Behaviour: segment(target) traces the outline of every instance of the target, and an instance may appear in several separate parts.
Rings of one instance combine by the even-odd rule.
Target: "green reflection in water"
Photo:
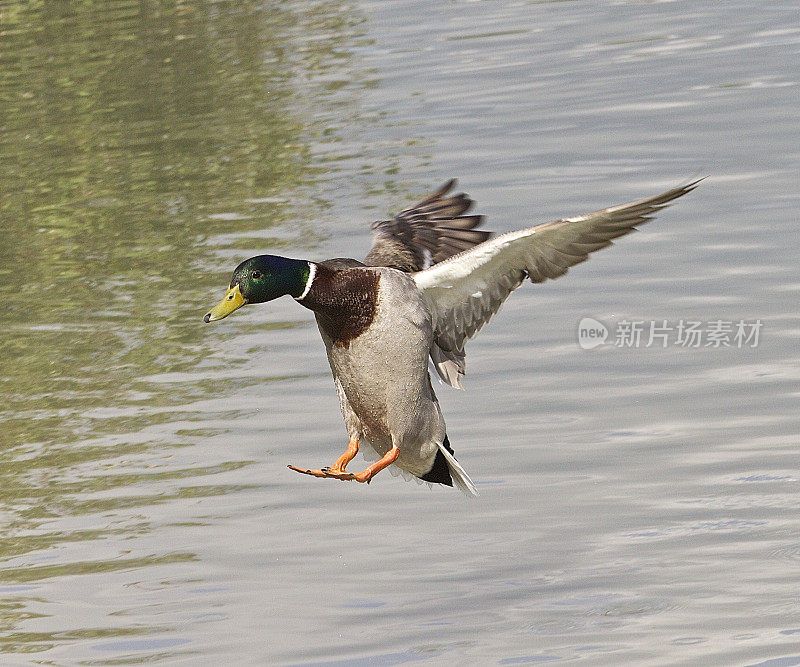
[[[70,563],[54,565],[13,568],[0,571],[0,582],[7,583],[19,583],[43,580],[49,578],[83,574],[94,574],[119,571],[152,566],[191,561],[195,559],[195,555],[188,553],[175,553],[158,556],[150,556],[100,561],[81,561]]]
[[[302,65],[284,57],[302,15],[250,3],[44,3],[6,10],[0,72],[3,216],[0,220],[1,292],[5,320],[0,345],[6,446],[68,438],[71,431],[85,437],[81,408],[88,401],[117,403],[142,375],[190,370],[207,354],[208,331],[197,326],[197,308],[219,281],[218,267],[230,265],[214,257],[221,244],[210,242],[219,234],[245,235],[285,223],[296,213],[291,194],[309,176],[306,149],[300,142],[303,121],[292,114],[291,79]],[[12,416],[31,408],[37,413],[20,420]],[[255,242],[275,247],[263,236]],[[314,49],[334,48],[322,41]]]
[[[52,632],[7,632],[0,643],[0,653],[37,653],[48,650],[60,644],[76,641],[126,637],[147,636],[157,633],[166,633],[174,628],[159,628],[130,626],[114,627],[113,628],[79,627],[68,631]],[[0,626],[5,627],[14,627],[22,621],[38,618],[46,618],[46,614],[35,614],[27,611],[27,604],[32,600],[16,599],[7,599],[0,602]],[[37,599],[35,602],[42,603],[46,601]],[[131,566],[129,561],[124,565]],[[178,558],[178,561],[187,560]],[[140,567],[145,565],[136,564]]]
[[[335,3],[171,2],[113,0],[75,3],[0,3],[0,395],[0,504],[4,529],[0,542],[0,582],[19,583],[194,561],[196,555],[165,548],[161,555],[66,562],[56,558],[46,565],[16,564],[26,554],[51,552],[68,543],[131,538],[151,530],[149,522],[124,510],[245,490],[248,485],[201,480],[245,467],[251,462],[216,460],[203,465],[162,461],[213,430],[185,428],[206,416],[178,407],[257,382],[248,378],[210,379],[208,371],[246,362],[216,359],[211,355],[223,333],[209,332],[199,319],[222,287],[233,257],[286,245],[312,246],[317,240],[310,218],[326,204],[303,190],[315,180],[308,149],[308,85],[301,94],[297,86],[346,61],[358,24]],[[135,633],[130,628],[62,633],[12,632],[18,624],[37,615],[25,610],[35,597],[17,597],[0,606],[0,652],[39,652],[86,632]],[[157,441],[143,430],[179,420],[182,428]],[[58,529],[58,517],[91,516],[90,527]],[[153,459],[160,461],[158,470],[144,470]],[[152,381],[176,373],[176,381]]]

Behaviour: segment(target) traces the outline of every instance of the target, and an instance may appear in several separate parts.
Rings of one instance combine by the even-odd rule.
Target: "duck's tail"
[[[478,494],[474,484],[462,466],[455,458],[448,438],[446,435],[443,443],[437,443],[439,448],[431,470],[420,478],[426,481],[451,486],[455,485],[464,493],[469,496],[477,496]]]

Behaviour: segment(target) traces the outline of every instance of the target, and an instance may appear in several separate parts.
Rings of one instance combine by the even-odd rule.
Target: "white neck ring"
[[[298,301],[302,301],[306,297],[312,286],[316,273],[317,269],[316,265],[312,262],[308,262],[309,266],[309,276],[307,282],[303,291],[301,295],[294,299]]]

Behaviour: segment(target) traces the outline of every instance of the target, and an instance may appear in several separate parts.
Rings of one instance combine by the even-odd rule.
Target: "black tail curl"
[[[419,477],[421,479],[428,482],[441,484],[452,487],[453,483],[448,464],[444,455],[441,451],[437,449],[436,456],[432,467],[428,473]],[[450,454],[454,454],[453,450],[446,435],[444,441],[444,446]]]

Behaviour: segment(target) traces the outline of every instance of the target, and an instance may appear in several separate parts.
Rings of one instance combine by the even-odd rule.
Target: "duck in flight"
[[[466,194],[451,194],[455,179],[389,220],[372,223],[373,245],[363,262],[341,258],[319,262],[268,255],[254,256],[236,267],[224,299],[203,317],[206,323],[221,320],[244,305],[266,302],[287,295],[314,312],[331,368],[349,438],[347,449],[331,466],[313,470],[289,465],[292,470],[317,477],[368,482],[388,465],[427,482],[458,487],[468,495],[476,495],[475,485],[454,455],[428,369],[429,360],[444,382],[459,389],[465,370],[465,345],[496,312],[507,297],[527,279],[535,283],[562,276],[568,269],[650,219],[658,211],[695,188],[702,178],[645,199],[496,236],[479,228],[484,217],[467,213],[474,203]],[[361,472],[351,473],[346,468],[364,443],[375,449],[380,459]]]

